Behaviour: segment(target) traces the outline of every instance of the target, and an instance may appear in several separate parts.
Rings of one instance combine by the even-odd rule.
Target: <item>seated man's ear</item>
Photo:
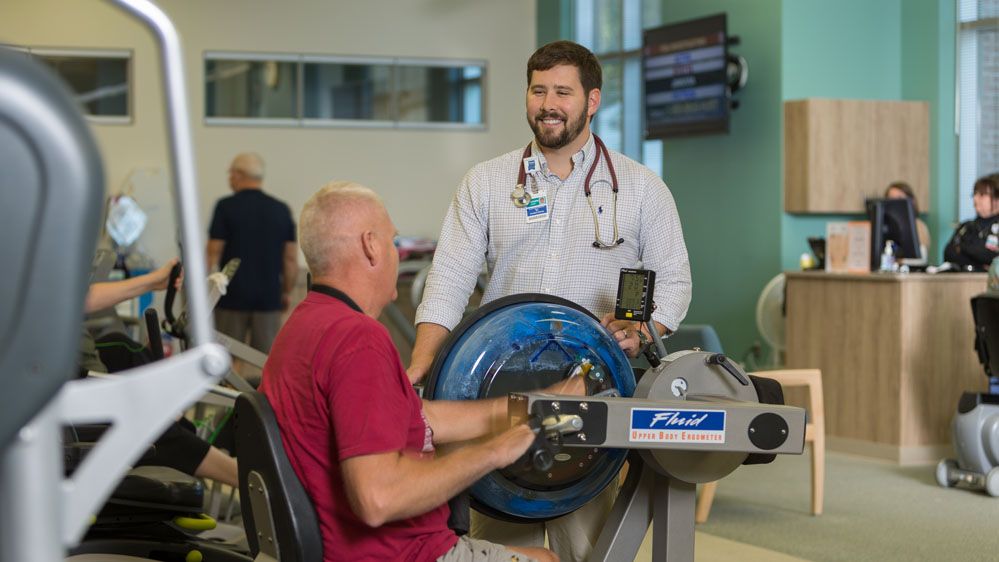
[[[361,240],[362,250],[370,265],[374,265],[379,258],[378,253],[378,248],[376,243],[377,235],[372,231],[364,231],[361,236]]]
[[[369,230],[361,234],[361,248],[364,252],[364,257],[368,259],[368,264],[374,265],[381,261],[385,257],[378,241],[378,234]]]

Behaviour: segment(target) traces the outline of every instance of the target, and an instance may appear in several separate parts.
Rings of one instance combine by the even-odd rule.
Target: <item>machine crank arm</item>
[[[725,355],[720,353],[716,353],[708,356],[705,361],[709,365],[720,365],[741,384],[747,387],[750,383],[749,379],[735,367]]]

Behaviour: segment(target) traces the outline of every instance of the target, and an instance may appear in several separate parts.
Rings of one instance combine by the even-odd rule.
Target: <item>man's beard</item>
[[[558,150],[566,146],[577,139],[586,126],[586,107],[575,120],[565,118],[561,133],[549,132],[545,130],[544,125],[540,122],[549,117],[564,118],[558,112],[539,112],[532,118],[528,118],[529,125],[535,133],[536,140],[541,147]]]

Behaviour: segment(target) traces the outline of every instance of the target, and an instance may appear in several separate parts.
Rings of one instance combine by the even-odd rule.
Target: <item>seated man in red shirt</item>
[[[299,242],[314,280],[311,292],[295,310],[277,336],[264,370],[261,389],[273,406],[290,461],[314,503],[322,533],[325,560],[484,561],[558,560],[552,552],[541,548],[507,547],[456,535],[447,527],[448,500],[489,472],[512,463],[527,450],[535,435],[525,424],[508,428],[505,399],[456,402],[422,402],[414,391],[387,330],[376,320],[384,307],[395,299],[399,255],[393,243],[396,231],[379,197],[367,188],[347,182],[334,182],[321,189],[305,204],[299,224]],[[435,445],[488,437],[436,457]],[[583,394],[581,377],[574,377],[552,392]]]

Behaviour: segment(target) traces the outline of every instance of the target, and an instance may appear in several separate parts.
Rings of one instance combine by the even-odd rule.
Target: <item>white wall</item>
[[[462,175],[472,164],[526,144],[531,135],[524,118],[525,64],[535,47],[535,0],[174,0],[163,0],[159,3],[179,29],[185,54],[203,223],[207,224],[215,199],[229,193],[226,181],[229,161],[240,150],[255,150],[264,156],[268,166],[265,189],[288,203],[297,215],[308,196],[329,179],[353,179],[380,191],[401,234],[437,237],[442,216]],[[204,126],[203,52],[210,50],[422,57],[487,60],[485,131],[395,130],[335,128],[320,129]],[[104,155],[108,192],[115,192],[136,168],[168,169],[158,57],[151,36],[141,26],[101,0],[6,0],[0,7],[0,42],[38,47],[121,48],[134,50],[133,121],[132,125],[92,125]],[[152,208],[151,226],[145,237],[158,261],[172,246],[175,232],[166,219],[172,210],[152,193],[139,203]]]

